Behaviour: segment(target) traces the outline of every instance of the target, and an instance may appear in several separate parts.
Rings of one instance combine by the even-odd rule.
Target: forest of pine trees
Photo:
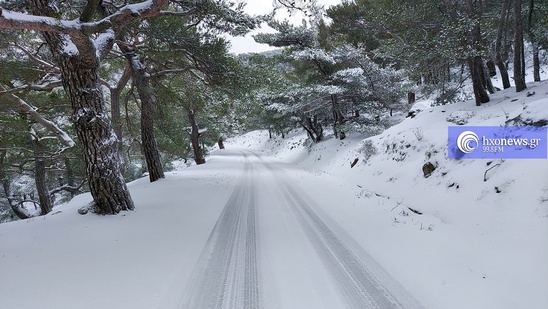
[[[147,174],[151,182],[162,179],[174,160],[190,160],[198,164],[205,164],[206,147],[219,143],[226,137],[250,130],[263,129],[281,137],[294,128],[304,129],[312,142],[321,142],[327,129],[340,139],[353,132],[381,130],[388,125],[378,121],[378,115],[396,109],[408,109],[417,96],[432,96],[438,104],[453,104],[464,98],[463,87],[471,84],[476,105],[488,102],[491,94],[498,90],[490,83],[493,76],[499,76],[505,88],[515,87],[518,92],[526,89],[525,79],[526,59],[531,59],[535,81],[540,80],[540,69],[548,42],[548,2],[539,0],[347,0],[326,10],[313,1],[275,1],[275,7],[304,17],[300,24],[274,19],[274,15],[252,16],[244,12],[245,3],[222,0],[132,0],[51,1],[47,0],[3,0],[0,6],[0,222],[47,214],[57,205],[82,192],[91,192],[94,203],[84,210],[102,214],[114,214],[135,208],[125,183]],[[242,36],[266,23],[276,32],[256,34],[255,41],[279,48],[269,52],[234,55],[229,52],[229,36]]]

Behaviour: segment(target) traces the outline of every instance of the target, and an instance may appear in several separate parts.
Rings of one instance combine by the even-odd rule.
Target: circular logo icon
[[[464,131],[458,136],[457,141],[457,145],[458,149],[464,153],[469,153],[476,149],[479,144],[479,139],[477,135],[473,132],[471,131]]]

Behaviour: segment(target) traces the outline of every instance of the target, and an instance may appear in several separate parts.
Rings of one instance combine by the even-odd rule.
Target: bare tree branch
[[[20,45],[16,42],[14,42],[14,46],[20,50],[28,56],[28,57],[37,62],[41,65],[48,68],[53,69],[55,72],[59,72],[59,69],[53,64],[42,59],[37,57],[29,51],[24,47]]]
[[[62,81],[60,80],[55,80],[57,81],[52,81],[47,83],[41,84],[27,84],[12,88],[0,91],[0,95],[5,94],[10,94],[17,93],[25,91],[49,91],[62,86]]]
[[[87,181],[83,181],[77,186],[64,185],[51,190],[49,192],[50,195],[53,195],[62,191],[67,191],[73,194],[77,194],[82,192],[81,189],[86,182]]]

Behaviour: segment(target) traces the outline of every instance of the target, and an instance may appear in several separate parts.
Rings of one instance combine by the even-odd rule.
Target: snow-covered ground
[[[491,102],[478,107],[471,102],[428,108],[379,135],[363,140],[358,135],[342,141],[333,138],[307,148],[306,135],[300,132],[283,139],[268,139],[267,132],[253,132],[236,140],[238,146],[262,150],[282,160],[288,160],[318,176],[338,177],[341,186],[352,190],[354,196],[329,209],[331,216],[339,221],[353,235],[361,235],[358,241],[428,308],[548,308],[548,186],[548,159],[468,160],[447,160],[447,127],[458,122],[479,126],[504,126],[506,121],[519,116],[533,121],[548,119],[547,110],[548,82],[529,83],[527,91],[516,94],[513,88],[491,95]],[[425,178],[421,167],[430,161],[436,168],[430,177]],[[357,157],[359,162],[352,169],[350,165]],[[324,191],[317,194],[328,196],[333,192]]]
[[[377,136],[366,138],[352,134],[344,141],[329,138],[311,146],[303,132],[295,131],[285,138],[269,139],[267,132],[257,131],[226,141],[226,151],[213,151],[206,164],[168,173],[166,179],[153,183],[143,178],[129,184],[137,210],[114,216],[78,215],[77,209],[92,200],[88,194],[82,195],[47,216],[0,225],[0,308],[18,309],[37,308],[144,308],[185,308],[183,304],[204,304],[204,287],[219,293],[216,284],[226,291],[228,308],[238,308],[238,290],[248,296],[247,308],[341,308],[348,302],[347,294],[334,292],[349,279],[333,270],[351,264],[347,257],[336,263],[317,252],[332,252],[332,256],[357,256],[383,284],[413,296],[425,309],[481,309],[548,308],[548,159],[471,160],[447,160],[447,127],[457,122],[473,125],[504,125],[507,119],[540,117],[547,109],[548,83],[529,84],[528,91],[517,94],[511,89],[494,94],[490,103],[477,107],[471,102],[427,108]],[[223,281],[202,269],[222,265],[209,263],[222,248],[224,255],[237,258],[222,271],[235,281],[223,286]],[[422,166],[428,161],[437,167],[428,178],[424,178]],[[226,242],[234,245],[235,255],[222,245],[226,233],[235,233]],[[258,283],[259,288],[254,293],[241,281]],[[326,236],[332,231],[344,245],[310,231]],[[238,221],[225,214],[231,208],[237,209]],[[316,215],[327,225],[325,229],[314,219]],[[239,252],[244,252],[245,261],[238,262]],[[238,222],[238,229],[228,229],[232,222]],[[256,233],[240,232],[251,226]]]

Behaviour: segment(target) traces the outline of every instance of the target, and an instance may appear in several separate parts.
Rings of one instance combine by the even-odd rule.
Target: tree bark
[[[219,149],[225,149],[224,142],[222,137],[219,137],[218,142]]]
[[[41,211],[41,215],[45,215],[51,212],[53,207],[52,201],[47,185],[46,168],[46,164],[44,151],[43,146],[39,140],[38,136],[31,132],[31,140],[33,148],[35,163],[35,184],[39,199],[39,202]]]
[[[149,74],[146,67],[141,61],[134,49],[122,44],[117,44],[128,61],[129,65],[131,69],[133,82],[138,92],[141,103],[141,137],[142,147],[149,174],[149,180],[152,182],[165,177],[158,147],[154,131],[154,124],[156,100],[152,93],[150,85]]]
[[[75,181],[74,168],[73,168],[71,160],[67,157],[65,157],[64,160],[66,185],[70,186],[71,187],[75,187]],[[77,192],[71,191],[69,191],[70,193],[71,198],[75,196]]]
[[[187,109],[188,118],[190,123],[191,129],[190,134],[192,147],[193,147],[194,158],[197,165],[203,164],[206,162],[204,156],[203,151],[201,147],[199,142],[200,134],[195,118],[195,112],[191,109]]]
[[[487,62],[486,60],[486,65],[487,69],[486,72],[490,75],[488,76],[492,77],[496,76],[496,68],[495,64],[493,60],[488,60]]]
[[[483,80],[485,76],[483,66],[483,61],[481,55],[482,50],[480,21],[482,17],[482,3],[476,3],[472,0],[466,0],[466,6],[467,14],[474,24],[473,24],[470,35],[470,42],[474,49],[476,55],[467,59],[473,85],[476,106],[479,106],[483,103],[489,102],[489,97],[485,89]]]
[[[533,26],[533,18],[534,4],[534,0],[529,0],[529,5],[527,19],[527,29],[530,41],[531,41],[533,56],[533,69],[534,81],[537,82],[541,80],[540,75],[540,65],[539,52],[538,43],[532,28]]]
[[[514,0],[514,57],[513,61],[514,69],[514,80],[516,87],[516,92],[520,92],[526,89],[525,74],[524,42],[523,38],[523,34],[522,9],[522,0]]]
[[[414,104],[416,101],[416,96],[415,92],[408,92],[407,97],[408,95],[408,104]]]
[[[503,37],[506,30],[508,21],[509,3],[510,0],[502,0],[502,6],[498,25],[496,38],[495,45],[495,63],[498,68],[501,75],[501,79],[503,84],[503,88],[506,89],[511,87],[507,67],[505,63],[506,59],[504,59],[502,51]]]
[[[46,41],[59,66],[65,91],[70,100],[72,108],[72,120],[74,124],[76,133],[82,146],[86,172],[90,189],[94,202],[94,211],[101,214],[115,214],[121,211],[134,209],[134,205],[120,169],[120,158],[117,147],[117,138],[110,123],[100,82],[98,72],[100,60],[97,54],[97,50],[90,37],[82,32],[69,37],[78,49],[76,52],[66,49],[68,38],[57,33],[43,32]],[[37,15],[52,16],[56,14],[54,7],[49,5],[49,1],[41,0],[32,0],[33,10]]]
[[[122,151],[123,139],[123,135],[121,115],[121,108],[120,99],[121,93],[124,88],[127,84],[130,78],[131,74],[131,69],[128,64],[124,70],[123,74],[118,81],[115,87],[110,88],[111,106],[111,116],[113,125],[113,129],[118,139],[118,148],[120,152]]]
[[[492,82],[488,67],[482,63],[482,67],[483,79],[482,79],[484,87],[489,93],[489,94],[493,94],[495,93],[495,89]]]
[[[120,169],[120,157],[117,146],[118,139],[110,124],[105,107],[105,102],[98,78],[97,66],[86,64],[81,57],[73,57],[61,56],[60,65],[65,89],[70,99],[73,110],[72,116],[76,132],[82,146],[87,177],[90,190],[95,202],[96,212],[103,214],[115,214],[123,210],[132,210],[134,206]]]
[[[532,43],[533,55],[533,69],[534,81],[537,82],[541,81],[540,72],[540,65],[539,50],[538,43],[534,42]]]
[[[316,115],[312,118],[311,118],[307,116],[301,116],[301,120],[300,123],[302,127],[306,130],[308,135],[311,139],[312,141],[316,143],[321,141],[323,137],[323,128],[321,125],[318,121]]]
[[[333,113],[334,123],[334,130],[335,136],[342,140],[346,138],[346,134],[345,133],[340,127],[344,122],[345,120],[340,109],[340,106],[338,100],[338,96],[335,94],[331,94],[332,109]]]
[[[471,75],[473,86],[475,100],[476,106],[480,106],[482,103],[486,103],[490,101],[490,99],[486,91],[482,81],[484,76],[483,69],[483,65],[482,60],[480,56],[476,56],[468,60],[468,64]]]

